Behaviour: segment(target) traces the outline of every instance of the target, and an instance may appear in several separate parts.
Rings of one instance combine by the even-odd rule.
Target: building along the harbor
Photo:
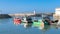
[[[56,20],[60,19],[60,8],[56,8],[55,11],[55,13],[53,15],[54,19],[58,19]]]

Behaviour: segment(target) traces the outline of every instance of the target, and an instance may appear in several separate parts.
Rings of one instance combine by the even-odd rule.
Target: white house
[[[55,14],[60,16],[60,8],[56,8],[55,10]]]
[[[60,19],[60,8],[56,8],[55,10],[55,14],[53,14],[54,19]]]

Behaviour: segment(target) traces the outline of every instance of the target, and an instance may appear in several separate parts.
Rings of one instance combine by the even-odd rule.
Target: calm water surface
[[[44,29],[39,29],[39,27],[35,27],[33,26],[28,28],[24,28],[24,25],[20,24],[21,25],[15,25],[13,22],[13,18],[8,18],[10,19],[0,19],[0,34],[60,34],[60,30],[59,27],[53,26],[45,26]]]

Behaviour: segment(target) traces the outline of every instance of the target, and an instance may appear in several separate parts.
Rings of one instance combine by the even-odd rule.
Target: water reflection
[[[26,28],[30,28],[31,27],[33,23],[25,23],[24,26]]]
[[[50,25],[44,25],[44,28],[41,30],[46,31],[50,29]]]
[[[1,32],[4,34],[10,34],[8,33],[15,34],[21,34],[21,33],[25,34],[29,33],[27,34],[31,33],[29,34],[33,33],[31,34],[38,34],[36,33],[41,34],[42,31],[44,33],[42,34],[47,33],[51,34],[51,31],[53,31],[53,33],[59,33],[60,31],[60,26],[54,25],[44,25],[44,27],[40,26],[40,24],[38,25],[33,25],[33,23],[23,23],[25,24],[22,23],[18,25],[17,23],[18,27],[17,25],[16,27],[13,21],[13,18],[9,19],[0,19],[0,23],[4,25],[0,25],[0,34],[1,34]],[[25,29],[26,27],[27,29],[28,30]],[[21,25],[22,24],[24,25]],[[30,28],[30,29],[29,30],[29,28]],[[41,30],[41,28],[42,28],[42,29]],[[57,29],[59,30],[56,30]],[[48,32],[48,30],[49,30],[49,31]],[[17,31],[18,31],[18,32],[17,33]]]
[[[60,25],[58,25],[57,24],[56,29],[60,29]]]
[[[41,25],[36,26],[38,25],[33,25],[33,27],[37,28],[43,31],[46,31],[50,29],[50,25],[45,25],[41,26]]]
[[[5,24],[10,22],[10,18],[6,18],[8,19],[0,19],[0,24]]]
[[[35,25],[32,23],[24,23],[24,28],[31,28],[32,27],[37,28],[43,31],[46,31],[50,29],[51,25],[46,25],[42,24],[44,25],[38,24],[40,25],[36,24]]]

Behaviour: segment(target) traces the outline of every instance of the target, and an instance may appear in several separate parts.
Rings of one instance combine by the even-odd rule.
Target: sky
[[[59,8],[60,6],[60,0],[0,0],[0,13],[5,14],[13,13],[17,13],[30,12],[34,12],[32,11],[36,10],[36,13],[47,12],[55,12],[55,8]]]

